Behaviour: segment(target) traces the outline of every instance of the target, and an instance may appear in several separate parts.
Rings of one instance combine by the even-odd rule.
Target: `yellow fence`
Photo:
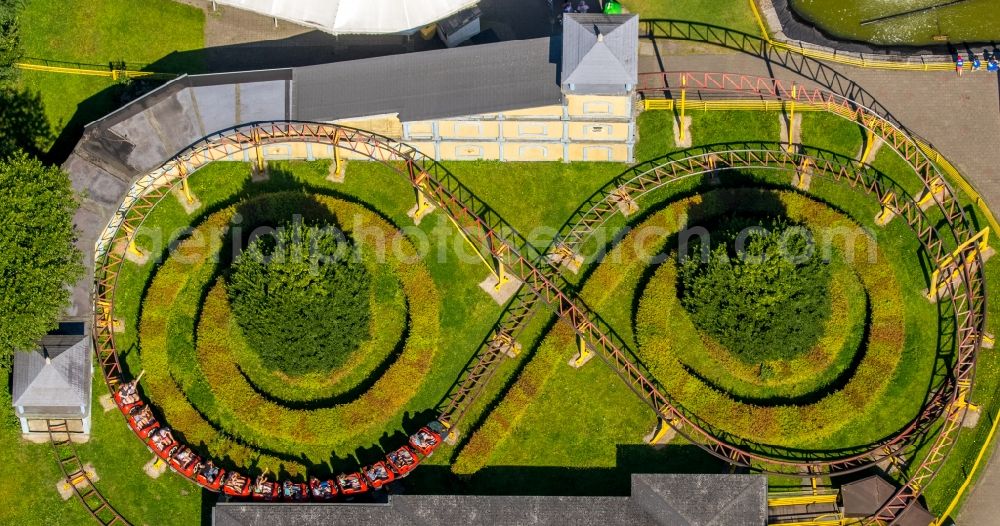
[[[32,71],[108,78],[114,80],[147,78],[148,79],[170,79],[179,76],[174,74],[114,68],[109,66],[103,68],[99,66],[82,64],[73,67],[25,62],[15,63],[20,70]]]
[[[956,65],[950,61],[923,62],[919,63],[900,61],[896,61],[878,58],[868,58],[863,55],[858,56],[842,55],[823,50],[810,49],[800,46],[796,46],[785,42],[772,39],[755,0],[748,0],[763,37],[767,43],[775,48],[800,54],[810,58],[862,68],[914,71],[955,71]],[[971,69],[971,64],[966,64],[965,69]]]
[[[817,504],[832,504],[837,502],[838,497],[838,493],[829,493],[831,494],[815,495],[809,494],[805,495],[785,496],[769,496],[767,502],[769,507],[801,506]]]

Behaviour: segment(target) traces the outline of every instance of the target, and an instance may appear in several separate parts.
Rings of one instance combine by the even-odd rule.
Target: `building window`
[[[602,146],[589,146],[583,148],[583,156],[585,161],[610,161],[612,158],[612,153],[611,148]]]
[[[608,115],[612,114],[612,106],[610,102],[598,101],[592,101],[583,103],[583,114],[593,114]]]
[[[520,160],[544,160],[548,158],[548,147],[541,145],[523,145],[519,147],[518,155]]]
[[[461,145],[456,147],[456,158],[466,160],[478,160],[483,158],[483,149],[481,146],[473,145]]]
[[[470,123],[465,122],[461,123],[456,123],[454,126],[455,132],[458,137],[483,137],[483,130],[482,123],[474,122],[476,123]]]
[[[613,125],[603,124],[596,124],[594,125],[589,125],[585,127],[585,135],[590,138],[610,138],[613,129]]]
[[[542,138],[547,136],[547,125],[540,123],[518,123],[518,137],[525,138]]]

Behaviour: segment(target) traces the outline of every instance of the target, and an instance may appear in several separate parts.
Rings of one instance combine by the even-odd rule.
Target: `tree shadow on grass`
[[[616,461],[614,467],[530,466],[489,466],[470,476],[457,477],[447,466],[422,466],[404,481],[406,493],[437,495],[458,494],[475,495],[589,496],[626,496],[630,494],[632,474],[647,473],[723,473],[728,465],[696,446],[689,444],[677,445],[669,444],[660,448],[637,444],[616,445]],[[595,440],[600,441],[600,435],[595,432]]]
[[[11,87],[0,87],[0,159],[6,158],[18,150],[23,150],[33,156],[40,156],[48,147],[54,138],[46,116],[43,102],[39,93],[33,93],[26,89],[15,89]]]

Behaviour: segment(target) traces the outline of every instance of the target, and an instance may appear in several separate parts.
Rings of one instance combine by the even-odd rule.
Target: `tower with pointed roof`
[[[88,438],[91,426],[92,360],[91,339],[85,334],[83,324],[68,323],[60,325],[60,329],[42,338],[37,348],[30,352],[17,352],[14,357],[12,402],[25,438],[48,439],[48,420],[65,421],[69,430],[77,440]]]
[[[623,160],[634,162],[635,128],[634,96],[638,78],[638,39],[639,19],[637,15],[567,14],[564,19],[561,68],[559,82],[564,100],[564,120],[569,121],[563,158],[567,160]]]

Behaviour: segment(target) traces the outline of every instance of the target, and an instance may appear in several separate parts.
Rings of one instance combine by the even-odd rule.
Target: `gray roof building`
[[[293,114],[297,119],[322,121],[394,113],[404,122],[489,113],[559,104],[561,97],[557,76],[559,53],[559,39],[538,38],[374,58],[304,67],[293,69]]]
[[[568,14],[564,18],[561,85],[565,93],[618,95],[631,92],[638,80],[638,15]]]
[[[92,384],[92,354],[90,338],[84,335],[81,326],[79,331],[59,332],[45,336],[39,343],[39,348],[31,352],[18,352],[14,356],[12,405],[16,408],[16,415],[21,418],[70,418],[81,419],[89,416],[90,411]]]
[[[756,475],[643,475],[632,475],[631,497],[495,496],[425,495],[392,495],[385,504],[309,504],[219,503],[213,510],[213,525],[228,526],[339,524],[418,525],[462,524],[467,525],[536,525],[563,524],[605,526],[612,524],[653,524],[669,526],[764,526],[767,520],[767,477]]]

